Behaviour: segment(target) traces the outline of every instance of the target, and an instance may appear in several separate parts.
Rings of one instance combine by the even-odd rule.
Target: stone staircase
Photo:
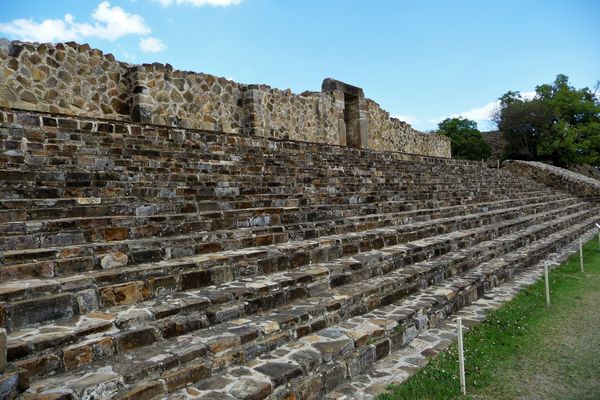
[[[75,119],[5,110],[0,113],[0,322],[7,331],[8,368],[0,382],[13,382],[11,397],[20,390],[24,399],[189,399],[313,399],[321,397],[410,342],[419,333],[589,230],[600,219],[595,202],[557,191],[523,177],[477,163],[300,142],[254,138],[208,132]]]

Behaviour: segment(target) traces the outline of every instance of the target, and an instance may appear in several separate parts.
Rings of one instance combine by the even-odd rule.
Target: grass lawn
[[[479,399],[483,400],[542,399],[585,399],[600,400],[600,254],[597,238],[584,245],[585,273],[580,273],[578,253],[550,274],[552,301],[551,307],[546,306],[543,278],[489,315],[489,320],[473,328],[464,336],[467,387],[467,397],[459,396],[457,349],[455,345],[437,356],[425,367],[401,385],[392,387],[389,392],[380,396],[377,400],[423,399]]]

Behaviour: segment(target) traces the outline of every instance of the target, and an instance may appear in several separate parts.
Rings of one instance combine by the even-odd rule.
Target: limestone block
[[[122,252],[116,252],[114,253],[110,253],[101,259],[101,268],[106,269],[114,268],[122,266],[127,265],[128,261],[128,255]]]

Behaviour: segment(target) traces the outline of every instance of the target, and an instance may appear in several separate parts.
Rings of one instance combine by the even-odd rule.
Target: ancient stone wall
[[[338,144],[339,138],[337,120],[339,114],[344,112],[336,105],[333,93],[306,92],[299,95],[287,90],[275,89],[265,85],[249,85],[244,92],[244,103],[246,107],[245,115],[249,115],[245,125],[245,132],[259,136],[280,138],[332,144]]]
[[[398,119],[392,117],[375,102],[369,99],[367,101],[367,115],[369,135],[369,148],[382,151],[393,149],[403,149],[404,152],[410,153],[449,158],[451,156],[450,151],[450,146],[448,138],[439,135],[422,133],[413,129],[411,125]]]
[[[240,104],[242,96],[242,88],[236,83],[227,79],[205,74],[175,70],[169,65],[155,63],[131,67],[134,86],[133,91],[136,95],[133,100],[133,121],[186,128],[204,129],[229,133],[240,133],[243,119]]]
[[[321,92],[307,92],[296,94],[264,85],[244,84],[207,74],[176,70],[169,64],[130,65],[116,61],[112,55],[73,42],[53,45],[2,41],[0,45],[0,107],[67,115],[208,130],[229,133],[331,144],[384,151],[392,151],[450,158],[450,143],[447,138],[418,132],[407,124],[391,117],[374,102],[365,98],[362,89],[331,79],[325,79]]]
[[[44,44],[18,43],[14,42],[8,46],[0,49],[0,106],[72,115],[126,120],[130,119],[129,69],[126,64],[116,61],[112,55],[103,53],[84,44],[69,43],[53,45]]]

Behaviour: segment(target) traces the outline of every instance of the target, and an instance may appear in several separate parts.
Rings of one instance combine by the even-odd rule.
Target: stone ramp
[[[503,168],[528,177],[534,180],[557,190],[569,192],[581,197],[590,198],[596,200],[600,197],[600,181],[591,177],[566,169],[541,162],[513,160],[508,160],[503,162]]]
[[[515,174],[476,163],[294,142],[116,123],[88,124],[45,116],[4,112],[0,129],[0,144],[11,151],[0,157],[0,319],[8,334],[8,362],[20,378],[24,398],[217,398],[320,398],[345,380],[351,380],[395,350],[410,343],[417,332],[439,321],[585,232],[598,220],[596,203],[554,190]]]

